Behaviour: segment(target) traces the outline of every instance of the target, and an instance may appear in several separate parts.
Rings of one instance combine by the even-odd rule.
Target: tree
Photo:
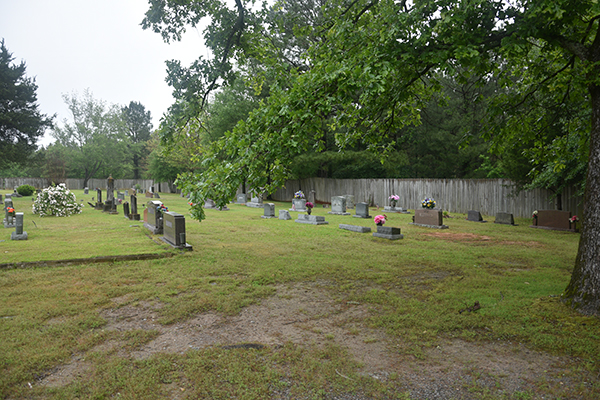
[[[0,155],[0,170],[4,169],[11,163],[24,163],[28,157],[36,148],[36,142],[44,133],[47,127],[51,126],[52,118],[42,114],[38,110],[35,79],[26,77],[26,65],[24,61],[17,65],[13,64],[14,58],[5,46],[4,39],[0,43]]]
[[[128,142],[120,108],[116,105],[106,106],[104,102],[94,99],[90,91],[86,89],[82,99],[75,94],[62,96],[72,114],[72,123],[64,119],[63,126],[54,125],[52,135],[56,140],[56,145],[64,147],[60,150],[66,154],[68,176],[83,178],[86,187],[90,178],[97,177],[107,178],[111,174],[115,179],[124,176],[128,173],[130,166],[129,162],[130,158],[127,149]]]
[[[126,133],[129,138],[130,146],[130,153],[132,154],[133,174],[133,179],[141,179],[140,163],[148,155],[146,143],[150,138],[152,128],[151,115],[150,111],[146,111],[144,106],[140,103],[131,101],[128,107],[122,107],[123,118],[126,128]]]
[[[576,136],[582,144],[589,134],[589,148],[581,239],[572,278],[563,298],[581,312],[600,315],[600,305],[600,187],[600,4],[592,0],[489,1],[425,0],[412,2],[385,0],[339,0],[328,3],[325,39],[313,45],[309,51],[310,69],[306,71],[290,70],[288,87],[272,87],[268,100],[215,146],[213,155],[207,155],[208,173],[184,181],[184,185],[200,199],[209,193],[221,203],[228,199],[242,177],[238,171],[247,168],[250,185],[269,191],[283,184],[290,173],[290,159],[310,148],[321,148],[323,144],[323,120],[335,133],[335,141],[340,149],[349,148],[358,143],[385,156],[392,145],[390,139],[402,128],[419,123],[419,111],[441,86],[436,77],[445,74],[466,80],[471,74],[497,76],[500,87],[512,88],[516,98],[506,106],[527,107],[536,93],[550,93],[549,101],[560,116],[560,104],[571,104],[575,97],[584,95],[590,118],[588,132],[575,129],[559,130],[559,137]],[[237,20],[231,19],[232,13],[212,13],[216,27],[227,28],[230,35],[208,37],[210,41],[220,43],[215,54],[230,67],[233,57],[244,62],[244,55],[261,50],[252,46],[258,26],[244,24],[248,11],[241,0],[236,0]],[[187,22],[197,22],[202,2],[167,1],[154,2],[147,16],[161,9],[163,34],[180,32]],[[504,140],[503,129],[490,129],[483,137],[498,143]],[[492,125],[504,122],[505,116],[500,111],[489,120]],[[513,113],[514,117],[526,123],[533,114]],[[226,78],[232,68],[212,71]],[[547,143],[541,139],[533,144],[542,149]],[[528,70],[523,78],[513,72]],[[530,109],[533,113],[540,108],[534,104]],[[224,163],[223,153],[229,156]]]

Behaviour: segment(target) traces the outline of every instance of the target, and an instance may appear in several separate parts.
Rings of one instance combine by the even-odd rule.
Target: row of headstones
[[[27,232],[24,231],[24,213],[20,212],[8,212],[9,208],[14,210],[13,202],[11,197],[7,196],[4,200],[4,217],[3,222],[4,228],[13,228],[16,230],[11,233],[11,240],[27,240],[28,236]],[[2,196],[0,193],[0,203],[2,200]]]
[[[555,230],[576,231],[576,220],[572,221],[572,215],[570,211],[554,210],[539,210],[533,217],[533,224],[529,227],[536,228]],[[496,214],[495,223],[511,225],[515,225],[513,214],[505,212],[500,212]],[[475,222],[488,222],[483,220],[480,211],[472,210],[468,212],[467,220]]]

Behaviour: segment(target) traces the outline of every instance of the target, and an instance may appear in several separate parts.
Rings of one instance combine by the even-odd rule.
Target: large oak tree
[[[204,105],[209,92],[230,78],[236,63],[241,70],[252,61],[264,61],[275,80],[268,99],[213,147],[212,154],[206,155],[207,173],[179,180],[197,201],[192,215],[202,219],[201,198],[212,197],[222,205],[232,197],[238,185],[245,177],[251,187],[263,187],[267,192],[283,184],[290,173],[290,163],[293,157],[309,149],[323,149],[326,129],[335,131],[335,143],[341,150],[359,144],[383,155],[392,147],[391,139],[402,128],[419,122],[419,111],[441,86],[436,78],[445,74],[466,80],[471,75],[494,76],[510,96],[497,103],[496,112],[491,114],[486,138],[501,146],[505,140],[519,140],[503,127],[512,126],[531,127],[532,143],[543,151],[548,142],[534,139],[555,127],[557,119],[572,121],[553,132],[553,140],[568,142],[574,136],[580,144],[579,149],[589,149],[581,239],[571,281],[564,293],[566,302],[587,314],[600,315],[600,4],[593,0],[335,0],[327,2],[318,10],[324,14],[318,27],[296,26],[295,33],[303,36],[318,30],[318,37],[300,57],[304,62],[299,66],[274,61],[269,39],[277,24],[261,24],[260,14],[251,10],[252,1],[237,0],[231,10],[221,1],[150,0],[151,6],[144,23],[167,38],[177,38],[186,26],[198,24],[204,16],[212,17],[212,22],[207,29],[207,43],[214,53],[213,60],[200,60],[189,68],[171,62],[170,76],[178,101],[173,109],[173,122],[184,120]],[[574,102],[589,110],[577,116],[567,116],[560,108],[573,109]],[[544,94],[544,104],[534,101]],[[275,4],[278,8],[294,1]],[[557,158],[557,170],[563,166]]]

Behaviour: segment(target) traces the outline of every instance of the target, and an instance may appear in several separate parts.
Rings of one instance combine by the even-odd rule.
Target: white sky
[[[149,30],[143,30],[140,24],[149,6],[146,0],[0,0],[0,39],[4,38],[6,47],[18,63],[23,59],[27,66],[27,76],[36,78],[38,102],[41,112],[48,115],[58,114],[54,122],[61,122],[66,118],[70,120],[70,113],[61,96],[75,92],[81,95],[86,88],[90,89],[95,99],[114,104],[128,105],[130,101],[138,101],[151,112],[154,128],[158,127],[159,121],[173,101],[171,88],[166,84],[166,60],[174,59],[181,60],[185,67],[199,56],[209,57],[199,30],[190,29],[180,42],[165,44],[160,35]],[[53,140],[47,135],[38,143],[46,145]]]

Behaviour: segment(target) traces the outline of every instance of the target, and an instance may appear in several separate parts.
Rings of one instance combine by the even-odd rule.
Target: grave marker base
[[[360,233],[367,233],[371,232],[371,228],[369,227],[360,226],[347,224],[339,224],[339,228],[342,229]]]
[[[318,225],[329,224],[329,222],[325,221],[325,217],[321,216],[317,216],[304,214],[300,214],[295,222],[300,223]]]
[[[16,232],[12,232],[11,235],[11,240],[27,240],[28,236],[27,232],[24,231],[22,234],[17,234]]]
[[[174,248],[179,249],[192,251],[193,249],[193,247],[187,243],[183,244],[178,246],[172,243],[167,239],[163,236],[161,238],[164,242],[168,244]]]
[[[386,206],[384,208],[384,212],[397,213],[410,214],[410,212],[400,207],[396,207]]]
[[[337,215],[351,215],[351,213],[345,212],[337,212],[332,211],[328,212],[328,214]]]

